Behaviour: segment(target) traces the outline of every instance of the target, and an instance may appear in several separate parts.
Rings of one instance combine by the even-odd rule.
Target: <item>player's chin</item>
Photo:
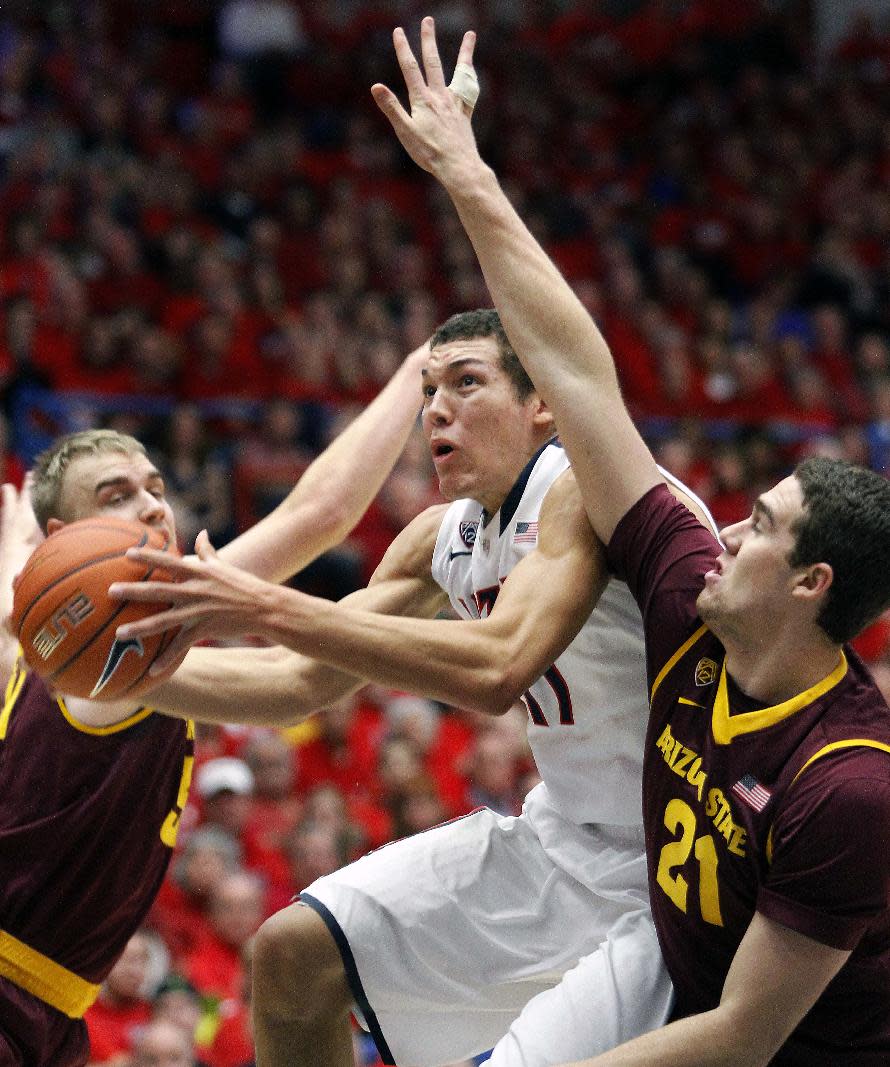
[[[439,472],[439,487],[441,495],[448,501],[454,501],[467,498],[474,498],[474,482],[465,476],[459,476],[456,472],[452,474],[444,474]]]
[[[696,605],[699,616],[703,622],[707,623],[714,618],[717,611],[716,596],[715,591],[706,586],[701,590],[696,601]]]

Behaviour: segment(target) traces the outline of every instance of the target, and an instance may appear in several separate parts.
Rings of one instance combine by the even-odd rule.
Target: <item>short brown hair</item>
[[[510,342],[501,322],[498,312],[494,309],[477,309],[455,314],[438,327],[430,339],[430,349],[457,340],[473,340],[479,338],[493,337],[497,344],[502,368],[511,380],[518,398],[523,401],[537,390],[523,367]]]
[[[38,455],[33,468],[33,484],[31,490],[31,503],[39,526],[45,534],[49,518],[62,518],[59,512],[62,489],[66,472],[71,461],[81,456],[114,453],[127,455],[146,454],[144,446],[135,438],[111,429],[92,429],[68,434],[58,439],[48,448]]]
[[[890,606],[890,482],[880,474],[842,460],[813,456],[801,462],[794,471],[803,493],[804,509],[794,528],[796,542],[789,561],[794,566],[826,562],[832,567],[834,578],[817,622],[832,641],[840,644],[850,640]]]

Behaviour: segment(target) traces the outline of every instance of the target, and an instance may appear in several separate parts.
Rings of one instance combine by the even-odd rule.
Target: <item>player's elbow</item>
[[[328,548],[334,547],[348,536],[363,514],[341,494],[322,493],[314,500],[311,509],[307,515],[310,526],[319,540],[324,542]]]
[[[477,678],[469,707],[494,717],[505,715],[517,702],[522,697],[527,687],[523,677],[513,667],[512,663],[508,662],[500,666],[489,669]]]

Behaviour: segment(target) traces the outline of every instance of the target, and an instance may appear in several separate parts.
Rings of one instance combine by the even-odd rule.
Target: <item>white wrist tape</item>
[[[455,68],[454,75],[449,86],[450,91],[454,94],[471,108],[475,106],[480,93],[480,88],[478,78],[473,67],[463,63],[458,63]]]

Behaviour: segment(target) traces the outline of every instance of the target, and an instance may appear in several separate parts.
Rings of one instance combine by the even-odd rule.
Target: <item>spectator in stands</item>
[[[220,827],[208,825],[189,833],[179,854],[173,861],[170,875],[165,880],[150,913],[150,924],[164,940],[176,965],[192,953],[196,944],[209,935],[209,905],[214,890],[225,877],[240,867],[242,851],[240,842]]]
[[[302,815],[303,805],[295,793],[296,771],[294,751],[279,731],[254,729],[249,735],[242,752],[244,760],[253,774],[254,788],[250,812],[242,835],[245,865],[263,876],[267,891],[267,910],[271,912],[287,904],[292,895],[291,874],[284,843]]]
[[[298,893],[318,877],[329,874],[338,869],[350,858],[350,840],[335,823],[306,821],[297,826],[287,842],[288,855],[291,865],[294,894]]]
[[[177,514],[179,535],[183,545],[190,549],[198,532],[206,528],[214,544],[227,543],[235,533],[233,504],[230,487],[231,467],[222,449],[216,447],[199,406],[192,404],[177,404],[170,414],[162,438],[159,462],[167,490]]]
[[[176,972],[170,972],[162,981],[154,995],[151,1019],[167,1021],[182,1029],[189,1038],[195,1038],[202,1019],[203,1006],[201,996],[193,984]]]
[[[139,1032],[134,1040],[133,1057],[126,1067],[204,1067],[196,1058],[194,1043],[181,1028],[166,1020],[155,1020],[147,1023]]]
[[[237,870],[225,875],[211,891],[208,913],[209,927],[197,942],[184,960],[184,971],[187,978],[203,996],[213,998],[219,1002],[240,997],[244,976],[242,953],[245,945],[257,930],[264,917],[265,889],[259,876],[243,870]]]
[[[136,1032],[152,1017],[152,1004],[148,987],[152,954],[151,936],[146,931],[138,931],[129,941],[123,953],[106,978],[99,996],[84,1017],[89,1035],[91,1064],[123,1065],[128,1063]]]
[[[201,802],[204,825],[216,827],[224,831],[235,841],[241,841],[250,814],[254,785],[253,775],[248,765],[243,760],[231,757],[218,757],[203,764],[198,768],[196,778],[196,789]]]

